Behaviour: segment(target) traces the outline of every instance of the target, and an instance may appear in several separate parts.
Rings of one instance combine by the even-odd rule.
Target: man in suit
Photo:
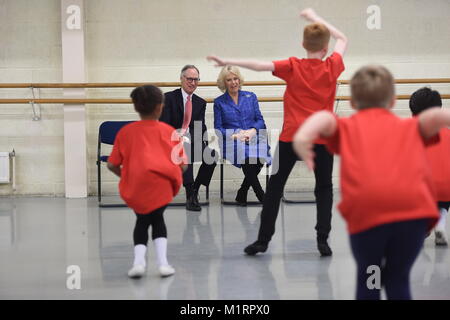
[[[182,69],[180,77],[181,88],[165,93],[165,105],[160,120],[174,127],[183,138],[185,150],[189,159],[188,169],[183,173],[183,184],[185,188],[187,197],[186,206],[187,210],[196,211],[202,211],[198,201],[198,191],[201,185],[208,186],[212,177],[216,163],[216,157],[215,152],[207,147],[207,142],[203,140],[204,134],[207,130],[205,123],[205,119],[206,101],[198,96],[194,94],[199,82],[199,70],[193,65],[187,65]],[[194,181],[192,163],[195,161],[202,161],[197,176]],[[206,160],[203,154],[210,155]]]

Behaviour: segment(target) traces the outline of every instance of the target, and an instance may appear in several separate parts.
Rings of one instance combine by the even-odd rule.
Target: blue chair
[[[108,160],[108,156],[102,155],[101,148],[102,144],[113,145],[116,136],[120,129],[124,126],[135,121],[105,121],[100,125],[99,130],[98,140],[97,159],[97,165],[98,187],[98,199],[99,207],[126,207],[127,205],[123,203],[117,204],[105,204],[101,202],[102,195],[101,192],[101,164],[102,162],[106,163]]]
[[[113,145],[116,136],[120,129],[124,126],[135,121],[105,121],[100,125],[99,130],[98,140],[97,161],[98,190],[98,201],[99,207],[105,208],[124,207],[128,206],[124,203],[108,204],[102,203],[101,184],[101,164],[102,162],[106,163],[108,160],[108,155],[102,155],[101,148],[102,144],[106,144]],[[209,205],[209,187],[206,187],[206,202],[201,202],[200,205]],[[173,202],[167,205],[171,206],[185,206],[187,202]]]

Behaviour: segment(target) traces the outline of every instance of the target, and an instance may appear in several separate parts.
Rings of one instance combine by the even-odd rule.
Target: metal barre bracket
[[[41,120],[41,106],[39,103],[38,106],[39,114],[36,113],[35,103],[34,101],[35,97],[34,88],[32,85],[30,88],[33,96],[33,100],[28,103],[30,103],[32,108],[33,114],[32,120],[34,121],[38,121]]]

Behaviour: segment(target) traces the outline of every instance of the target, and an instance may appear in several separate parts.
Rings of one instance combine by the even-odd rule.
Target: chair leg
[[[223,163],[221,163],[220,166],[220,198],[223,203],[224,198],[223,193],[223,181],[224,177],[223,176],[223,172],[224,168],[223,167]]]
[[[98,180],[97,184],[98,194],[98,202],[101,203],[101,163],[98,159],[97,164],[97,170]]]

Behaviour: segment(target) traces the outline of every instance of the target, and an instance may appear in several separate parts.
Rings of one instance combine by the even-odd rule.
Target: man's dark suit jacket
[[[191,155],[195,155],[191,161],[202,161],[202,151],[207,147],[207,142],[203,140],[203,135],[206,131],[205,117],[206,105],[206,101],[195,94],[192,94],[192,116],[191,121],[189,124],[189,132],[191,143],[191,150],[185,150]],[[159,120],[169,124],[176,129],[180,129],[183,124],[184,112],[183,95],[180,88],[166,93],[165,92],[164,107],[161,116]],[[196,133],[194,123],[197,122],[197,128],[201,128],[201,132],[196,131]]]
[[[211,180],[217,160],[216,154],[213,149],[209,149],[211,154],[214,158],[215,162],[211,164],[204,163],[203,152],[207,145],[207,141],[203,141],[203,136],[207,130],[205,120],[206,101],[193,93],[192,98],[192,116],[189,128],[190,139],[191,148],[187,147],[185,143],[185,148],[189,161],[188,169],[183,173],[183,183],[185,186],[194,183],[192,162],[203,161],[197,173],[196,182],[208,186]],[[170,92],[165,93],[165,105],[159,120],[164,122],[170,125],[176,129],[181,129],[183,123],[184,111],[183,96],[180,88]],[[192,190],[187,190],[188,198]],[[201,127],[201,133],[198,129],[195,133],[195,125],[199,130]]]
[[[160,120],[172,126],[176,129],[181,129],[183,123],[184,113],[184,107],[181,89],[177,89],[173,91],[165,93],[165,105],[161,115]],[[205,122],[206,101],[193,93],[192,98],[192,118],[189,126],[189,130],[192,147],[201,140],[203,145],[203,135],[207,129]],[[201,122],[201,135],[199,132],[195,132],[194,125],[194,121]]]

